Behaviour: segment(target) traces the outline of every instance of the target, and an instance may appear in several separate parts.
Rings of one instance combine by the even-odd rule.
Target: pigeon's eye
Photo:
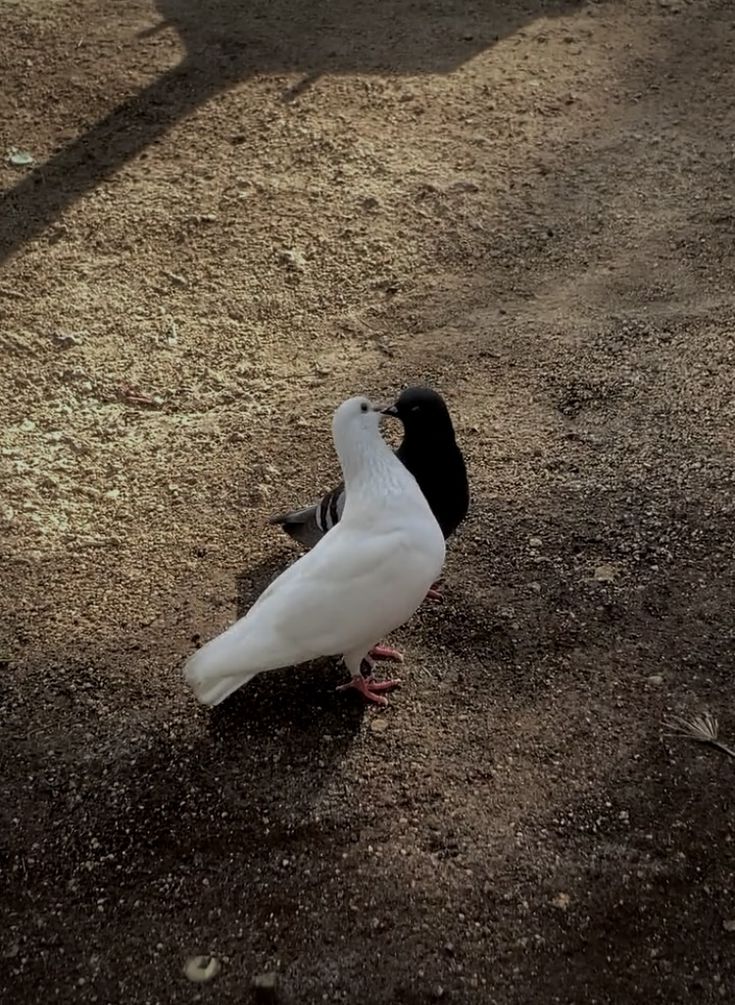
[[[420,406],[419,405],[415,405],[409,410],[413,413],[417,412],[420,410]]]
[[[368,409],[368,407],[367,403],[363,402],[360,406],[361,412],[366,413],[367,413]]]

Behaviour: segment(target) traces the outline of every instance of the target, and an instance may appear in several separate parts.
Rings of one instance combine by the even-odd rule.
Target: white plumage
[[[321,656],[342,655],[354,680],[360,677],[362,661],[375,643],[409,619],[439,576],[444,561],[445,549],[443,534],[415,480],[379,434],[379,410],[364,398],[352,398],[343,403],[333,415],[333,436],[347,490],[343,518],[318,544],[272,582],[245,616],[190,657],[183,672],[200,702],[215,706],[256,675],[269,670],[299,664]]]

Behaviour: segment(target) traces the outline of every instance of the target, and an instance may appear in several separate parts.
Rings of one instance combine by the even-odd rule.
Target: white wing
[[[334,655],[362,648],[366,650],[412,615],[441,569],[444,556],[444,538],[429,511],[429,523],[420,512],[417,519],[382,533],[367,533],[342,522],[269,586],[245,616],[191,657],[184,672],[201,702],[215,705],[259,672],[302,663],[322,655]],[[427,548],[427,537],[433,546]]]

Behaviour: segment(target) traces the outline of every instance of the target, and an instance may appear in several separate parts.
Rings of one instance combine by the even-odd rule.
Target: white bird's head
[[[374,437],[378,429],[379,419],[384,406],[380,405],[375,405],[367,398],[363,396],[356,396],[343,402],[334,412],[332,428],[335,441],[340,437],[344,436],[357,439],[365,435]]]
[[[346,479],[367,461],[382,450],[389,450],[379,431],[379,423],[386,406],[373,404],[369,399],[363,396],[357,396],[344,401],[336,410],[333,417],[332,428],[334,442]]]

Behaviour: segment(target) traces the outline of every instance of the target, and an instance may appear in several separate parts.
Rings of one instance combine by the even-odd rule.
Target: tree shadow
[[[236,851],[254,860],[310,827],[324,793],[338,776],[363,723],[366,708],[356,696],[337,693],[336,686],[346,678],[334,660],[324,660],[259,676],[215,709],[197,709],[176,672],[174,688],[161,703],[144,673],[119,684],[126,692],[127,714],[112,727],[106,711],[119,683],[104,673],[120,654],[99,649],[93,654],[66,654],[48,679],[49,664],[45,655],[19,679],[11,679],[2,693],[5,714],[4,838],[0,843],[0,863],[6,863],[9,885],[21,879],[31,890],[51,881],[78,885],[80,873],[89,872],[91,882],[115,869],[125,868],[124,886],[154,872],[160,875],[186,861],[200,866]],[[238,615],[242,614],[297,553],[286,546],[238,577]],[[55,851],[42,861],[26,854],[32,841],[17,840],[9,821],[22,819],[24,833],[49,836]],[[29,693],[49,730],[28,730],[21,699]],[[61,835],[53,824],[72,811],[74,828]],[[155,637],[166,633],[158,624],[144,646],[149,659],[156,650]],[[83,680],[81,690],[68,686],[68,679]]]
[[[43,734],[24,738],[11,728],[5,753],[13,767],[5,781],[4,836],[0,844],[0,860],[11,888],[19,880],[31,891],[49,883],[67,883],[87,871],[93,879],[124,868],[123,886],[151,874],[163,875],[185,861],[199,866],[236,851],[254,859],[318,820],[320,800],[341,771],[364,718],[363,705],[334,691],[340,676],[333,667],[313,666],[306,670],[264,675],[215,710],[204,709],[171,718],[171,709],[141,708],[120,722],[117,733],[76,701],[50,686],[42,700],[49,716],[57,716],[64,697],[66,727],[52,739]],[[31,844],[8,822],[23,820],[23,834],[46,835],[51,853],[39,860],[27,854]],[[62,834],[55,823],[71,811],[75,826]],[[32,767],[23,782],[24,765]]]
[[[92,127],[22,179],[0,198],[0,263],[50,226],[66,209],[161,137],[168,129],[219,93],[257,74],[302,74],[302,80],[284,91],[283,100],[294,100],[324,75],[373,74],[397,75],[447,74],[526,23],[539,17],[560,15],[579,6],[582,0],[534,0],[523,6],[497,0],[476,7],[461,0],[447,3],[388,0],[369,7],[351,0],[309,0],[295,7],[284,0],[254,0],[246,6],[237,0],[157,0],[162,23],[138,36],[142,38],[165,28],[175,29],[187,51],[181,63],[123,102]]]

